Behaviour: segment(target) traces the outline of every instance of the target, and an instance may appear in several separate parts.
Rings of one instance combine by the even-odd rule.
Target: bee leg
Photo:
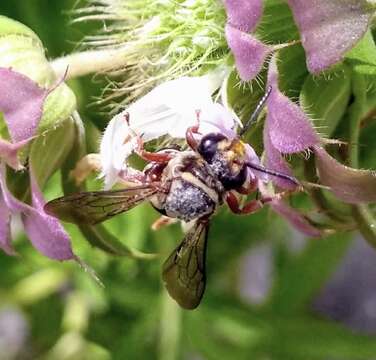
[[[89,176],[91,172],[99,172],[101,169],[101,163],[100,159],[99,154],[91,153],[92,154],[88,154],[78,161],[75,167],[70,173],[70,177],[74,178],[76,185],[78,186]]]
[[[129,134],[125,140],[124,139],[124,143],[129,142],[132,138],[136,138],[137,142],[137,149],[135,150],[138,155],[142,158],[147,161],[153,162],[162,163],[168,162],[172,158],[170,154],[164,153],[157,153],[149,152],[146,150],[144,148],[142,137],[142,136],[138,135],[135,131],[130,128],[129,129]],[[128,125],[129,127],[130,123],[130,116],[128,112],[127,111],[124,115],[124,119]]]
[[[163,227],[166,226],[176,223],[178,220],[174,218],[171,218],[163,215],[157,219],[151,226],[151,229],[155,231],[158,230]]]
[[[161,163],[166,163],[171,160],[173,156],[172,157],[171,153],[165,152],[157,152],[159,153],[150,152],[144,149],[143,142],[141,138],[141,137],[136,135],[137,137],[138,145],[137,154],[142,158],[147,161]]]
[[[296,192],[295,190],[288,190],[269,196],[263,196],[260,200],[263,204],[271,202],[274,200],[281,200],[286,197],[287,197]]]
[[[243,195],[248,195],[256,191],[258,187],[258,181],[255,179],[253,179],[249,181],[250,182],[246,185],[247,186],[243,185],[239,188],[236,189],[237,192]]]
[[[192,148],[192,150],[196,151],[198,146],[198,142],[195,138],[194,135],[196,134],[200,134],[198,130],[199,129],[200,121],[200,112],[198,109],[196,112],[196,125],[192,126],[187,128],[186,133],[186,141],[188,145]]]
[[[237,198],[233,192],[228,192],[225,199],[227,204],[232,212],[236,214],[249,214],[257,211],[262,208],[263,204],[261,201],[257,200],[252,200],[247,203],[241,207],[239,202]]]

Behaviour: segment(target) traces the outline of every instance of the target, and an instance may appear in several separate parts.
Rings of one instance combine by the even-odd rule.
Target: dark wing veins
[[[75,223],[82,223],[95,224],[106,220],[120,213],[127,211],[153,196],[158,191],[156,187],[148,185],[144,185],[127,189],[107,191],[89,192],[83,192],[70,195],[53,200],[45,205],[45,211],[49,214],[59,218],[62,220]]]
[[[190,309],[196,308],[199,304],[204,293],[206,281],[205,266],[206,247],[209,224],[208,218],[206,217],[198,220],[192,228],[188,232],[180,245],[176,248],[165,262],[163,268],[163,278],[166,287],[169,293],[183,308]]]

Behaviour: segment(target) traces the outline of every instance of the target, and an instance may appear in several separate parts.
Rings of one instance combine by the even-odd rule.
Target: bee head
[[[239,163],[244,158],[245,152],[245,148],[243,142],[238,138],[231,140],[224,135],[220,133],[209,133],[202,138],[197,148],[198,153],[201,155],[204,160],[210,164],[219,156],[224,158],[227,162],[235,162]]]
[[[245,180],[245,168],[244,164],[245,160],[245,147],[243,142],[237,137],[231,140],[221,133],[211,133],[204,136],[201,140],[197,148],[197,151],[208,164],[226,188],[233,188],[242,184]]]
[[[201,155],[204,160],[210,164],[219,150],[223,143],[227,143],[228,141],[227,137],[220,133],[209,133],[202,138],[197,148],[198,153]]]

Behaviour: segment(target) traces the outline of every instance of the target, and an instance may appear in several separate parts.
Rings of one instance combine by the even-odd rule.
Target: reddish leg
[[[272,201],[277,199],[280,200],[296,192],[293,190],[287,190],[273,195],[271,196],[265,196],[261,199],[260,200],[263,204],[268,203]]]
[[[198,129],[199,129],[199,125],[200,119],[199,121],[200,112],[198,109],[196,112],[196,119],[197,123],[194,126],[187,128],[186,133],[186,141],[188,145],[193,149],[191,150],[196,150],[198,146],[198,142],[195,138],[194,134],[199,134]]]
[[[130,136],[129,134],[125,140],[124,138],[124,143],[126,143],[132,140],[132,138],[136,138],[137,140],[138,149],[136,151],[139,156],[145,160],[153,162],[163,163],[167,162],[171,160],[171,156],[169,154],[165,153],[157,153],[149,152],[144,149],[142,138],[137,134],[129,127],[129,128]],[[128,112],[127,111],[124,115],[124,119],[128,125],[129,126],[130,124],[130,116]]]
[[[234,193],[230,192],[229,191],[226,195],[226,202],[229,206],[230,210],[236,214],[249,214],[257,211],[262,208],[263,205],[261,201],[257,200],[252,200],[244,205],[245,206],[241,207],[238,200]]]
[[[237,192],[243,195],[248,195],[252,193],[257,190],[258,186],[258,181],[255,179],[251,180],[250,181],[245,187],[244,185],[239,188],[236,189]]]
[[[172,157],[170,154],[164,153],[157,153],[149,152],[143,149],[143,150],[137,152],[138,155],[145,160],[153,162],[161,163],[165,163],[172,159]]]
[[[161,163],[165,163],[172,159],[172,155],[166,152],[162,152],[156,153],[150,152],[144,149],[143,144],[141,137],[136,135],[137,137],[138,145],[137,154],[142,158],[145,160],[153,162]]]

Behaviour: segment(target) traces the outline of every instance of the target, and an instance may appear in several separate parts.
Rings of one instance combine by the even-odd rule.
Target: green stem
[[[179,348],[181,335],[182,321],[182,310],[177,304],[169,295],[163,286],[161,297],[160,326],[159,333],[159,353],[158,360],[175,360],[179,358]],[[167,249],[167,245],[169,245],[169,251],[176,245],[173,237],[166,234],[162,238],[158,233],[157,237],[161,244],[160,249],[160,253],[165,253]]]
[[[125,63],[126,56],[129,50],[129,47],[123,47],[116,49],[111,49],[92,51],[86,51],[74,53],[51,61],[51,65],[58,77],[62,78],[67,71],[66,78],[67,80],[78,77],[87,75],[93,73],[103,72],[114,69],[124,67],[126,62]]]
[[[352,85],[355,98],[354,104],[351,106],[350,113],[350,139],[349,162],[352,167],[357,168],[359,167],[359,152],[358,148],[361,124],[366,107],[366,97],[367,87],[366,82],[363,76],[354,72],[353,73],[353,85]],[[368,206],[364,204],[352,205],[352,213],[354,218],[358,224],[360,231],[369,244],[375,248],[376,248],[376,220]]]

